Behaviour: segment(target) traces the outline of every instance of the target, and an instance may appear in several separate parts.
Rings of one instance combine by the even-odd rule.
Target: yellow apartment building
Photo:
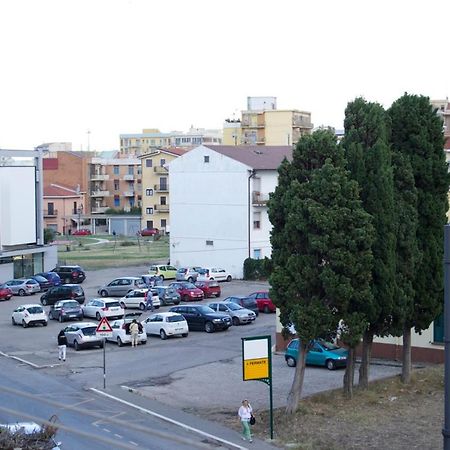
[[[188,150],[175,148],[169,149],[154,149],[148,153],[141,156],[142,188],[142,228],[157,228],[166,233],[170,231],[169,210],[170,206],[169,197],[169,166],[171,161],[185,153]]]

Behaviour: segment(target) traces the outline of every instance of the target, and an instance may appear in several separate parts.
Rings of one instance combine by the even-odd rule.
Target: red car
[[[269,296],[269,292],[267,291],[258,291],[248,295],[249,298],[255,299],[258,307],[258,310],[265,313],[269,313],[274,312],[276,311],[276,307],[273,303]]]
[[[221,288],[218,282],[216,281],[199,281],[194,283],[196,287],[197,287],[203,291],[204,295],[205,298],[214,297],[220,297],[221,293]]]
[[[92,234],[90,230],[88,229],[83,229],[85,228],[77,230],[76,229],[73,233],[72,231],[72,235],[77,236],[81,236],[90,235]]]
[[[12,295],[12,292],[10,288],[3,284],[1,284],[0,287],[0,300],[7,300],[11,299]]]
[[[175,289],[180,295],[181,301],[187,302],[190,301],[199,301],[203,300],[204,296],[203,291],[190,282],[174,282],[169,285],[169,288]]]
[[[159,234],[159,229],[155,228],[145,228],[140,231],[140,235],[143,236],[153,236],[157,234]]]

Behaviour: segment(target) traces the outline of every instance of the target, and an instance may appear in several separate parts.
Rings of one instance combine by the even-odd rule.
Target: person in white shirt
[[[247,399],[244,399],[238,411],[239,420],[240,420],[242,427],[243,440],[247,440],[252,443],[252,441],[250,426],[250,420],[252,416],[252,408]]]

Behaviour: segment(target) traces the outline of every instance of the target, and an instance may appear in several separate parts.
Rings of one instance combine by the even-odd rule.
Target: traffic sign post
[[[112,329],[106,317],[103,317],[100,321],[96,329],[96,334],[103,338],[103,388],[106,389],[106,337],[112,337]]]

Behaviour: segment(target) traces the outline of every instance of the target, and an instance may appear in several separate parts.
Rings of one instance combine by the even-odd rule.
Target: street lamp
[[[78,216],[78,228],[76,229],[80,230],[81,220],[81,216],[83,212],[83,204],[79,204],[81,205],[77,208]]]

